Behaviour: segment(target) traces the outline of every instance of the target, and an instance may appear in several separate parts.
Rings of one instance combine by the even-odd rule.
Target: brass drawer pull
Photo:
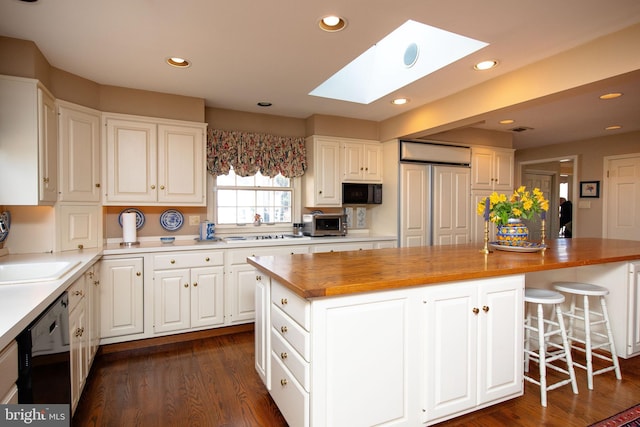
[[[288,303],[288,299],[286,298],[282,298],[281,300],[281,304],[283,305],[287,305]]]
[[[288,328],[286,326],[282,326],[280,329],[282,333],[284,333],[288,332]]]
[[[482,309],[486,314],[489,310],[489,307],[485,305],[485,307],[484,305]]]
[[[286,386],[288,383],[287,379],[281,379],[280,383],[281,383],[282,386]]]
[[[288,354],[286,352],[282,352],[280,355],[281,359],[285,360],[286,358],[287,360]]]

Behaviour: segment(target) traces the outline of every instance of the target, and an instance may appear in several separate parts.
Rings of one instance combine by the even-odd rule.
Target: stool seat
[[[538,304],[560,304],[565,301],[565,297],[561,293],[551,290],[546,289],[530,288],[525,288],[525,294],[524,298],[525,302],[533,303]]]
[[[601,286],[596,285],[587,283],[577,282],[554,282],[553,284],[555,289],[559,291],[574,294],[592,296],[604,296],[609,294],[609,290]]]

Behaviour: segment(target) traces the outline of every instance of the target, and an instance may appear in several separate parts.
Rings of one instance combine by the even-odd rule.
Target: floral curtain
[[[215,176],[228,174],[231,166],[233,166],[235,173],[240,176],[250,176],[259,171],[266,176],[273,177],[279,174],[290,178],[302,176],[306,168],[306,155],[304,138],[298,137],[280,137],[272,135],[237,131],[229,131],[213,129],[208,129],[207,136],[207,171]]]

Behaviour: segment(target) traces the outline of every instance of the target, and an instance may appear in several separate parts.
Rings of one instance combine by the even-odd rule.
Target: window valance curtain
[[[231,165],[238,176],[251,176],[259,171],[266,176],[273,177],[279,174],[289,178],[302,176],[306,168],[306,155],[304,138],[298,137],[282,137],[266,134],[208,129],[207,134],[207,171],[215,176],[228,175]]]

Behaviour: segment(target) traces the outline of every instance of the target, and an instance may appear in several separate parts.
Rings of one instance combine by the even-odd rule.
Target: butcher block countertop
[[[248,262],[267,275],[274,278],[303,298],[311,298],[388,290],[411,286],[425,285],[539,271],[640,259],[640,242],[635,241],[592,238],[550,239],[546,251],[528,253],[494,250],[489,254],[481,254],[482,244],[472,244],[371,250],[291,255],[287,256],[258,256],[248,258]]]

